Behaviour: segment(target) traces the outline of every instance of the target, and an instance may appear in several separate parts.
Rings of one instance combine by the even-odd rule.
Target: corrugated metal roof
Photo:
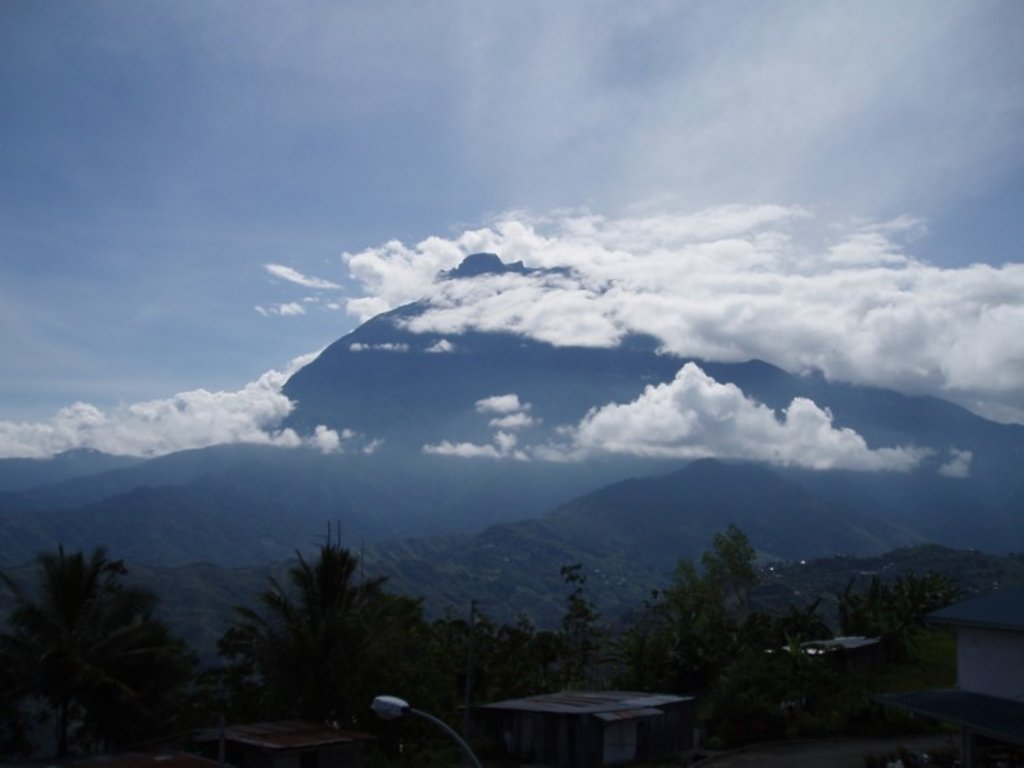
[[[285,749],[304,748],[369,740],[374,738],[367,734],[338,729],[328,724],[292,720],[230,726],[224,729],[224,738],[229,741],[271,749]],[[219,741],[222,729],[216,728],[205,731],[197,736],[196,740],[202,742]]]
[[[601,712],[593,713],[593,717],[605,722],[609,722],[648,718],[660,716],[664,714],[663,710],[651,708],[621,710],[610,712]]]
[[[617,691],[566,691],[563,692],[510,700],[483,705],[482,709],[497,709],[572,714],[596,713],[638,709],[655,709],[663,706],[688,700],[693,697],[684,697],[672,695]]]
[[[842,636],[829,639],[805,642],[802,646],[819,646],[825,648],[841,648],[851,650],[863,647],[878,645],[881,643],[880,637],[853,636]]]
[[[898,707],[943,721],[967,727],[975,732],[998,740],[1024,745],[1024,702],[996,697],[955,689],[943,689],[908,693],[878,695],[873,698],[881,703]]]
[[[960,602],[929,614],[928,620],[933,623],[960,626],[1001,629],[1013,631],[1024,631],[1024,586],[1003,590],[976,598]]]

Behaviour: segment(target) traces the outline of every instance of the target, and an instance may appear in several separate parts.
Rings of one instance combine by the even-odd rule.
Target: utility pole
[[[471,737],[471,721],[472,679],[474,660],[475,623],[476,605],[476,600],[471,600],[469,615],[467,659],[463,727],[463,737],[468,743]],[[463,764],[467,763],[464,755]]]

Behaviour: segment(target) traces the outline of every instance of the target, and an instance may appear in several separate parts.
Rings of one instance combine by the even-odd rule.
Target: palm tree
[[[237,607],[238,618],[222,639],[218,651],[230,661],[224,674],[236,703],[249,697],[248,716],[301,716],[323,721],[341,721],[354,726],[372,698],[391,679],[408,677],[397,670],[414,655],[407,649],[412,643],[429,644],[417,634],[426,630],[419,601],[384,593],[384,577],[365,579],[358,575],[358,557],[339,545],[329,543],[321,546],[317,559],[310,563],[299,553],[297,564],[288,570],[289,590],[270,578],[270,588],[259,595],[260,610]]]
[[[34,598],[6,576],[2,578],[15,595],[15,606],[9,617],[7,631],[0,633],[0,658],[9,670],[14,695],[25,699],[32,697],[47,702],[57,721],[57,756],[67,755],[72,724],[79,724],[84,736],[107,743],[137,736],[160,724],[166,713],[160,707],[174,692],[180,692],[190,676],[192,662],[181,642],[173,638],[165,625],[150,615],[158,600],[151,592],[123,585],[126,570],[122,561],[109,560],[105,549],[99,547],[88,558],[81,552],[67,554],[61,545],[57,551],[38,555],[39,574],[38,597]]]

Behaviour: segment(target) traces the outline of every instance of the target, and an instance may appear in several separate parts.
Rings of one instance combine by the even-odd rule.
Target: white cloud
[[[341,436],[338,432],[323,425],[317,425],[313,435],[310,439],[311,444],[323,453],[335,453],[341,451],[342,440]]]
[[[45,458],[66,450],[88,448],[119,455],[156,456],[182,450],[226,443],[250,443],[294,447],[302,444],[301,438],[291,429],[280,430],[278,426],[294,406],[280,391],[290,375],[316,357],[317,352],[294,359],[284,371],[270,370],[240,390],[212,392],[202,389],[179,393],[170,398],[137,403],[106,410],[81,402],[62,409],[49,421],[36,423],[0,421],[0,457],[22,457]]]
[[[531,404],[520,401],[516,393],[486,397],[475,402],[475,412],[486,415],[496,415],[489,422],[489,427],[496,430],[492,439],[494,444],[478,444],[466,442],[454,442],[446,440],[436,444],[424,445],[422,449],[425,453],[466,458],[512,459],[524,461],[529,459],[527,452],[518,448],[518,439],[513,431],[535,425],[537,421],[529,415]]]
[[[455,352],[455,345],[447,339],[440,339],[435,343],[424,350],[428,353],[442,354]]]
[[[381,438],[375,438],[366,443],[360,450],[365,454],[370,455],[376,453],[383,445],[385,441]]]
[[[970,468],[973,457],[973,453],[968,450],[961,450],[953,448],[950,451],[950,457],[948,461],[940,467],[939,474],[948,477],[962,479],[970,476]]]
[[[453,442],[445,440],[437,444],[424,445],[422,449],[424,453],[430,454],[463,458],[483,458],[495,460],[504,459],[511,459],[523,461],[528,459],[527,454],[517,448],[517,439],[514,434],[499,431],[495,436],[493,444],[476,444],[468,442]]]
[[[305,444],[325,454],[338,453],[355,450],[367,454],[373,454],[384,442],[379,439],[367,440],[365,436],[353,430],[346,428],[338,431],[321,424],[316,426],[314,433],[305,439]]]
[[[537,423],[535,419],[525,412],[517,412],[489,420],[489,426],[496,429],[509,430],[520,429],[533,426]]]
[[[257,312],[265,317],[274,316],[281,316],[285,317],[303,315],[305,314],[305,309],[300,303],[294,302],[273,305],[269,307],[265,307],[258,305],[254,307]]]
[[[834,427],[831,414],[805,398],[795,398],[779,419],[771,409],[746,397],[736,385],[718,383],[692,362],[682,368],[672,382],[648,388],[632,403],[607,405],[590,411],[579,424],[563,431],[566,443],[537,450],[538,458],[577,460],[604,454],[622,454],[656,458],[687,459],[710,457],[753,460],[818,469],[837,469],[907,471],[915,467],[928,452],[909,447],[871,449],[857,432]]]
[[[518,397],[515,393],[488,397],[477,401],[475,407],[478,412],[483,413],[508,414],[529,409],[529,404],[521,404]]]
[[[268,264],[264,265],[267,272],[276,277],[303,287],[315,289],[330,290],[342,288],[339,284],[320,278],[307,276],[290,267],[276,264]]]
[[[445,440],[435,444],[428,444],[423,446],[423,452],[429,454],[467,458],[481,458],[498,459],[502,457],[495,445],[485,444],[477,444],[466,442],[455,443]]]
[[[658,337],[664,350],[682,357],[722,361],[762,359],[794,372],[818,369],[834,380],[888,387],[915,394],[934,394],[994,418],[1024,412],[1024,360],[1019,341],[1024,335],[1024,263],[946,268],[931,265],[914,254],[923,224],[906,216],[887,222],[820,222],[802,207],[732,205],[686,214],[649,214],[614,219],[581,212],[540,217],[522,213],[503,216],[486,228],[465,231],[449,239],[432,237],[410,248],[395,242],[344,257],[368,295],[347,305],[350,312],[377,311],[424,299],[428,310],[408,323],[409,330],[454,336],[468,330],[515,332],[557,345],[613,346],[630,332]],[[506,262],[521,260],[529,267],[568,267],[570,272],[488,275],[470,279],[436,281],[437,272],[455,267],[466,254],[483,250],[499,253]]]
[[[368,344],[356,342],[349,345],[350,352],[378,351],[404,353],[409,351],[409,346],[404,343],[390,343]]]

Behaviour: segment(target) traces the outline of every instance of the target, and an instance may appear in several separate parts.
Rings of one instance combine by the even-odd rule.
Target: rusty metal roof
[[[670,704],[686,701],[693,697],[620,691],[567,691],[563,692],[509,700],[483,705],[482,709],[531,711],[564,714],[590,714],[653,709]]]
[[[365,741],[372,739],[370,735],[336,728],[329,724],[295,720],[289,720],[230,726],[223,729],[225,740],[269,749],[293,749]],[[198,734],[196,740],[200,742],[219,741],[221,731],[218,727]]]
[[[175,750],[166,751],[125,753],[96,756],[60,764],[65,765],[72,765],[78,768],[217,768],[217,761],[203,757]]]

